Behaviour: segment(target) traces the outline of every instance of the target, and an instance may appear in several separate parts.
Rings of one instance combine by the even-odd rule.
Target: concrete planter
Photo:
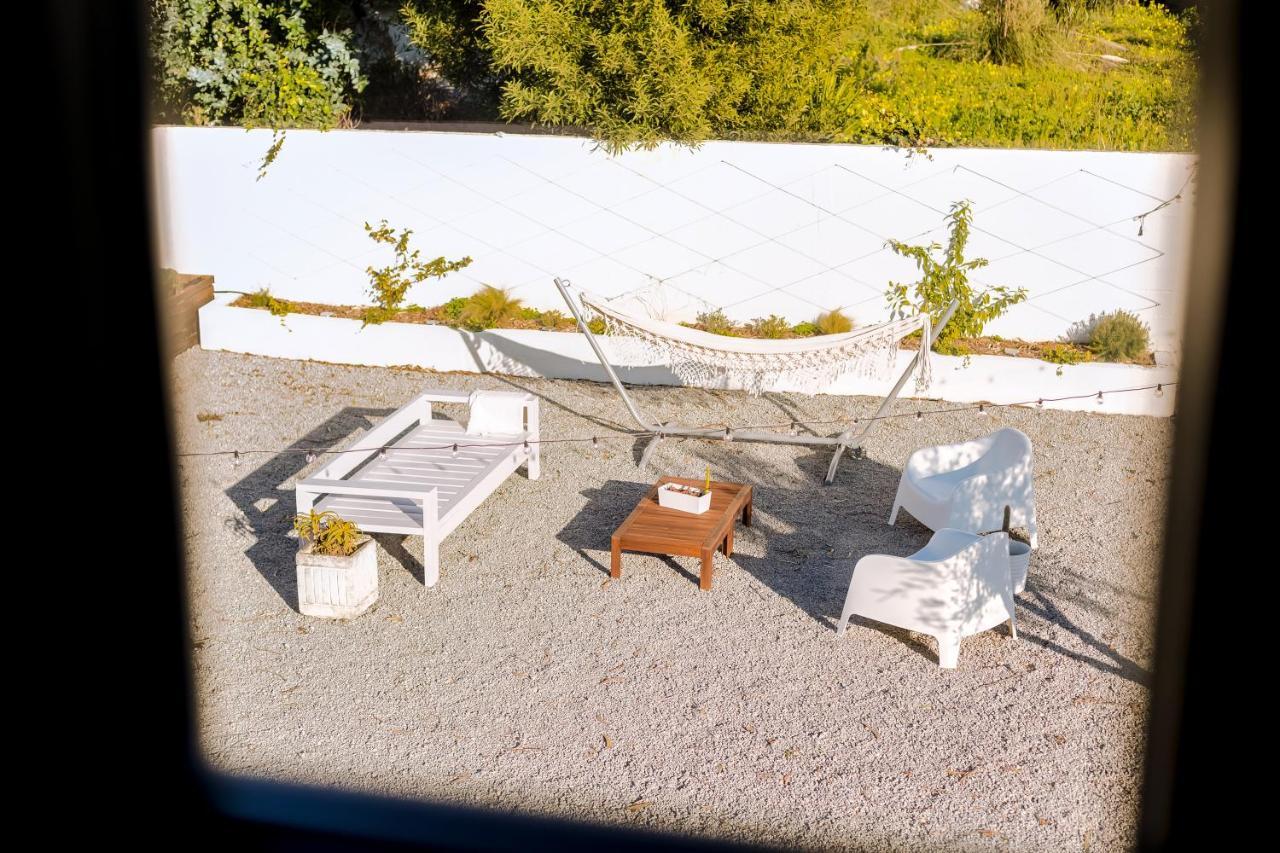
[[[367,366],[412,366],[440,371],[455,371],[605,382],[608,378],[581,333],[502,329],[474,332],[437,325],[394,323],[362,327],[360,320],[297,314],[281,319],[264,310],[230,307],[231,294],[200,308],[200,343],[206,349]],[[964,358],[934,354],[934,385],[922,395],[914,395],[910,382],[902,394],[958,402],[1024,402],[1045,398],[1044,408],[1081,410],[1101,413],[1169,416],[1174,410],[1176,385],[1157,396],[1151,391],[1107,395],[1100,405],[1093,396],[1098,391],[1176,382],[1176,366],[1150,367],[1123,364],[1089,363],[1061,367],[1037,359],[981,355]],[[681,385],[681,381],[666,365],[654,364],[619,341],[606,337],[599,341],[623,382],[642,385]],[[887,379],[852,373],[840,378],[822,393],[882,396],[916,353],[900,349]],[[798,390],[781,381],[768,390],[784,392]],[[1084,394],[1084,399],[1057,401],[1052,398]]]
[[[375,602],[378,597],[376,544],[372,538],[365,537],[362,543],[351,556],[331,556],[312,553],[310,542],[300,548],[296,555],[299,609],[304,615],[329,618],[352,618],[359,615]]]
[[[1031,552],[1030,544],[1013,539],[1009,539],[1010,573],[1015,594],[1024,591]]]

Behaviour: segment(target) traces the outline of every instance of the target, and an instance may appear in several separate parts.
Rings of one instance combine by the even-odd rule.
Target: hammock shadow
[[[556,353],[491,332],[471,332],[464,330],[456,330],[466,346],[479,373],[499,373],[531,377],[541,376],[602,382],[611,381],[604,368],[588,348],[581,359]],[[660,364],[642,365],[619,364],[611,358],[611,362],[620,380],[626,384],[651,385],[684,385],[683,381],[668,367]],[[580,342],[584,349],[589,345],[583,337]]]

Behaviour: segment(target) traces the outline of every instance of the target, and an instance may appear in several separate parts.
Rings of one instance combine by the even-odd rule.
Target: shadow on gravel
[[[289,535],[296,504],[292,484],[303,470],[311,465],[306,458],[307,451],[316,453],[337,448],[356,433],[369,429],[395,410],[387,408],[344,408],[296,441],[285,450],[267,459],[225,491],[242,515],[240,519],[228,519],[226,524],[253,540],[245,553],[258,571],[289,607],[297,611],[297,589],[294,556],[297,541]]]
[[[588,488],[580,493],[589,500],[587,505],[558,532],[557,539],[574,550],[586,561],[607,575],[610,571],[609,564],[601,562],[591,555],[588,551],[602,551],[609,554],[611,546],[611,534],[626,518],[650,487],[652,483],[639,481],[635,482],[609,480],[597,488]],[[671,564],[679,568],[673,559]]]

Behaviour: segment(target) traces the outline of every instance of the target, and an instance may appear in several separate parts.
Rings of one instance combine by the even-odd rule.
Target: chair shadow
[[[346,407],[338,412],[281,451],[255,467],[225,491],[241,515],[224,520],[224,526],[239,536],[251,539],[244,554],[285,603],[296,611],[298,598],[294,554],[298,543],[289,535],[296,506],[293,484],[311,464],[306,459],[307,452],[319,453],[337,448],[355,434],[370,428],[395,410],[387,408]]]

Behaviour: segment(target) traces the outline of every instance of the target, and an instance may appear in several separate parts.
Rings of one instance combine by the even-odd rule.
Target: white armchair
[[[1038,547],[1032,464],[1032,447],[1029,438],[1019,430],[1006,427],[980,439],[956,444],[922,448],[909,457],[903,472],[889,521],[893,525],[901,508],[931,529],[953,528],[973,532],[983,532],[1002,528],[1004,506],[1011,508],[1011,525],[1027,527],[1031,547]]]
[[[1007,533],[999,532],[982,536],[954,529],[939,529],[923,549],[909,557],[867,555],[856,563],[836,635],[844,636],[850,616],[857,615],[935,637],[938,642],[939,665],[944,668],[957,667],[960,639],[1009,621],[1013,638],[1017,639]]]

